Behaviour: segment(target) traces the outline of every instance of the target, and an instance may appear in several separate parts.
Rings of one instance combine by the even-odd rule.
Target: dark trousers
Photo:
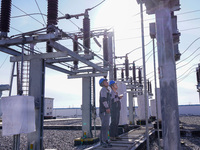
[[[99,114],[101,121],[101,125],[100,140],[101,142],[105,142],[109,139],[108,138],[109,124],[110,114],[107,114],[105,111],[104,113],[100,113],[100,116]]]
[[[111,117],[110,132],[110,137],[117,137],[118,135],[118,126],[119,122],[120,112],[119,108],[117,108],[113,109],[115,108],[111,109]]]

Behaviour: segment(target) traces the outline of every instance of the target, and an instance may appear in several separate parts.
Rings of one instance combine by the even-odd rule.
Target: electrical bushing
[[[139,68],[138,71],[139,84],[141,85],[142,83],[142,75],[141,68]]]
[[[1,36],[6,37],[7,37],[7,33],[9,32],[10,28],[10,23],[11,7],[11,0],[2,0],[1,3],[1,13],[0,22],[0,26]]]
[[[125,70],[126,80],[128,80],[129,76],[129,63],[128,56],[126,54],[125,63]]]
[[[124,69],[122,69],[121,72],[121,78],[123,82],[124,80]]]
[[[53,31],[51,27],[53,25],[57,25],[58,8],[58,0],[48,0],[47,16],[47,33],[49,33]],[[50,42],[47,42],[46,47],[46,51],[49,52],[53,52],[53,48],[50,46],[49,45]]]
[[[78,53],[78,44],[77,41],[78,43],[78,38],[76,34],[73,41],[73,51],[76,53]],[[75,70],[76,69],[78,69],[78,61],[76,60],[74,61],[73,62]]]
[[[86,49],[84,51],[85,54],[89,54],[90,44],[90,21],[88,13],[88,12],[86,9],[83,21],[83,44],[85,48],[86,46]]]
[[[58,9],[58,0],[48,0],[48,5],[47,20],[47,26],[50,25],[56,25],[57,23]]]
[[[132,67],[133,75],[133,80],[135,84],[136,81],[136,71],[135,62],[133,62],[133,69]]]
[[[103,40],[103,56],[104,60],[108,62],[108,39],[107,34],[105,34]],[[105,61],[104,63],[104,67],[108,66],[108,65]]]
[[[114,81],[118,80],[117,79],[117,69],[115,64],[114,69]]]

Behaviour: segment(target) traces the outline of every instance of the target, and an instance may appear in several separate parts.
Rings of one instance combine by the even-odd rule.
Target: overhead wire
[[[186,66],[187,65],[192,61],[195,60],[193,59],[200,55],[200,53],[197,55],[188,62],[185,64],[181,66],[176,69],[177,70],[181,68]]]
[[[186,75],[184,76],[186,77],[183,77],[176,82],[179,83],[181,82],[186,78],[192,73],[196,72],[197,71],[190,70],[190,72]],[[194,72],[191,72],[192,71]]]
[[[2,67],[5,63],[9,55],[7,55],[5,59],[1,65],[0,68],[2,68]]]
[[[36,21],[44,26],[46,26],[44,24],[30,15],[28,14],[24,11],[12,3],[13,6],[24,13],[28,16],[35,20]]]
[[[196,38],[186,49],[186,51],[185,49],[183,53],[182,51],[182,55],[193,45],[196,41],[200,39],[200,37]]]
[[[87,9],[89,10],[92,10],[97,7],[99,6],[104,2],[106,1],[104,0],[102,1],[96,5],[91,8]]]
[[[136,48],[125,54],[128,55],[134,51],[139,49],[143,47],[140,47]],[[152,41],[152,40],[146,44],[145,45],[145,46],[149,45]]]
[[[192,66],[187,70],[179,76],[177,78],[178,81],[181,77],[182,78],[183,75],[184,77],[184,73],[185,74],[189,71],[194,69],[194,66],[196,66],[199,64],[195,64]],[[197,67],[195,67],[195,68],[196,68]]]
[[[198,47],[193,53],[184,59],[178,62],[177,65],[181,63],[189,58],[196,52],[198,52],[196,51],[200,49],[200,47]]]
[[[40,14],[42,14],[41,10],[37,2],[37,0],[35,0],[35,2],[40,12]],[[44,15],[41,15],[45,25],[47,25],[43,16]]]
[[[33,15],[37,15],[48,16],[46,14],[40,13],[30,13],[32,14],[28,14],[28,17],[29,16]],[[27,15],[19,15],[17,16],[11,16],[11,18],[18,18],[27,16]]]

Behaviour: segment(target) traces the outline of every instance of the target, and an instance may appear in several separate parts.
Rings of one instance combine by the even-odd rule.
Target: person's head
[[[108,83],[106,78],[101,78],[99,81],[99,85],[103,87],[103,86],[108,87]]]
[[[114,81],[112,79],[109,83],[109,85],[113,90],[117,90],[118,88],[117,83]]]

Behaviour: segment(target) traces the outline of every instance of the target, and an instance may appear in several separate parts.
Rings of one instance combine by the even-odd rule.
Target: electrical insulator
[[[150,93],[152,93],[152,88],[151,81],[149,87],[150,85]]]
[[[51,32],[51,28],[49,28],[53,25],[56,25],[57,24],[58,8],[58,0],[48,0],[48,4],[47,17],[47,33]],[[49,45],[50,42],[47,42],[46,51],[49,52],[53,52],[53,48],[50,46]]]
[[[11,6],[11,0],[2,0],[1,3],[1,11],[0,22],[0,26],[1,36],[3,37],[7,37],[7,33],[9,32],[10,26],[10,22]]]
[[[121,76],[123,82],[124,80],[124,69],[121,70]]]
[[[84,51],[85,54],[89,54],[90,44],[90,21],[88,13],[88,12],[86,9],[83,21],[83,44],[86,49]]]
[[[196,73],[197,79],[197,83],[200,84],[200,67],[199,67],[197,68],[196,69]]]
[[[174,48],[174,52],[175,56],[174,54],[175,60],[176,61],[180,60],[181,53],[179,51],[179,47],[178,46],[180,39],[180,32],[178,31],[177,24],[177,16],[175,16],[173,10],[171,13],[172,30],[173,40]]]
[[[107,35],[104,35],[104,38],[103,38],[103,58],[104,58],[104,60],[106,60],[104,61],[104,67],[108,66],[108,64],[106,62],[108,62],[108,38]],[[105,61],[107,61],[105,62]]]
[[[150,83],[148,79],[147,84],[147,90],[149,94],[150,92]]]
[[[48,0],[48,5],[47,20],[47,26],[52,25],[56,25],[57,23],[58,9],[58,0]]]
[[[142,84],[142,77],[141,68],[139,68],[138,73],[139,83]]]
[[[135,62],[133,62],[133,78],[134,84],[136,81],[136,71]]]
[[[115,64],[114,69],[114,81],[118,80],[117,79],[117,69]]]
[[[78,53],[78,44],[77,41],[78,43],[78,38],[76,34],[73,41],[73,51],[76,53]],[[76,60],[72,63],[74,63],[74,68],[77,69],[78,69],[78,61]]]
[[[129,63],[128,56],[126,54],[125,63],[125,70],[126,80],[128,80],[129,74]]]

